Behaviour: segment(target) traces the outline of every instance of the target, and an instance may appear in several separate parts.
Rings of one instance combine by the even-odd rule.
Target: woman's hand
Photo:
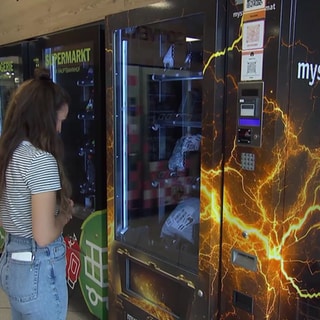
[[[69,209],[67,213],[66,214],[67,221],[66,224],[72,219],[74,212],[74,201],[71,199],[67,200],[69,201]]]

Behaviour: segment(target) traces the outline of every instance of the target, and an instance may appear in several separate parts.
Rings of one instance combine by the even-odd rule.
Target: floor
[[[81,303],[79,305],[79,300],[77,294],[72,294],[69,299],[69,308],[68,313],[67,320],[96,320],[97,318],[90,314],[84,302],[80,299]],[[10,314],[10,309],[7,297],[6,296],[2,290],[0,290],[0,310],[1,320],[9,320],[11,319]]]

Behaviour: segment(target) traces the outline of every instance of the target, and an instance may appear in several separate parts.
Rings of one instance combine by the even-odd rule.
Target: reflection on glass
[[[114,65],[115,133],[116,159],[115,163],[116,173],[116,236],[118,240],[180,267],[196,272],[198,261],[200,203],[200,172],[202,97],[202,47],[203,27],[201,14],[184,18],[160,23],[117,30],[114,34]]]

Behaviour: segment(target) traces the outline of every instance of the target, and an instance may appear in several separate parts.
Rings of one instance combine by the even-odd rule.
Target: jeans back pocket
[[[6,292],[11,300],[15,300],[21,302],[29,302],[37,299],[38,295],[38,285],[39,275],[40,261],[35,260],[30,262],[14,260],[9,257],[7,264],[4,268],[3,272],[5,273],[3,277],[4,281],[3,285]]]

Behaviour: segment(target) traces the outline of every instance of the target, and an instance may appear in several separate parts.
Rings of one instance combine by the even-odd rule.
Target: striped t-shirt
[[[32,222],[31,195],[43,192],[60,190],[61,186],[57,163],[52,154],[36,148],[29,142],[23,141],[15,150],[6,171],[6,187],[0,202],[0,217],[4,230],[8,233],[19,236],[30,238],[32,237]]]

